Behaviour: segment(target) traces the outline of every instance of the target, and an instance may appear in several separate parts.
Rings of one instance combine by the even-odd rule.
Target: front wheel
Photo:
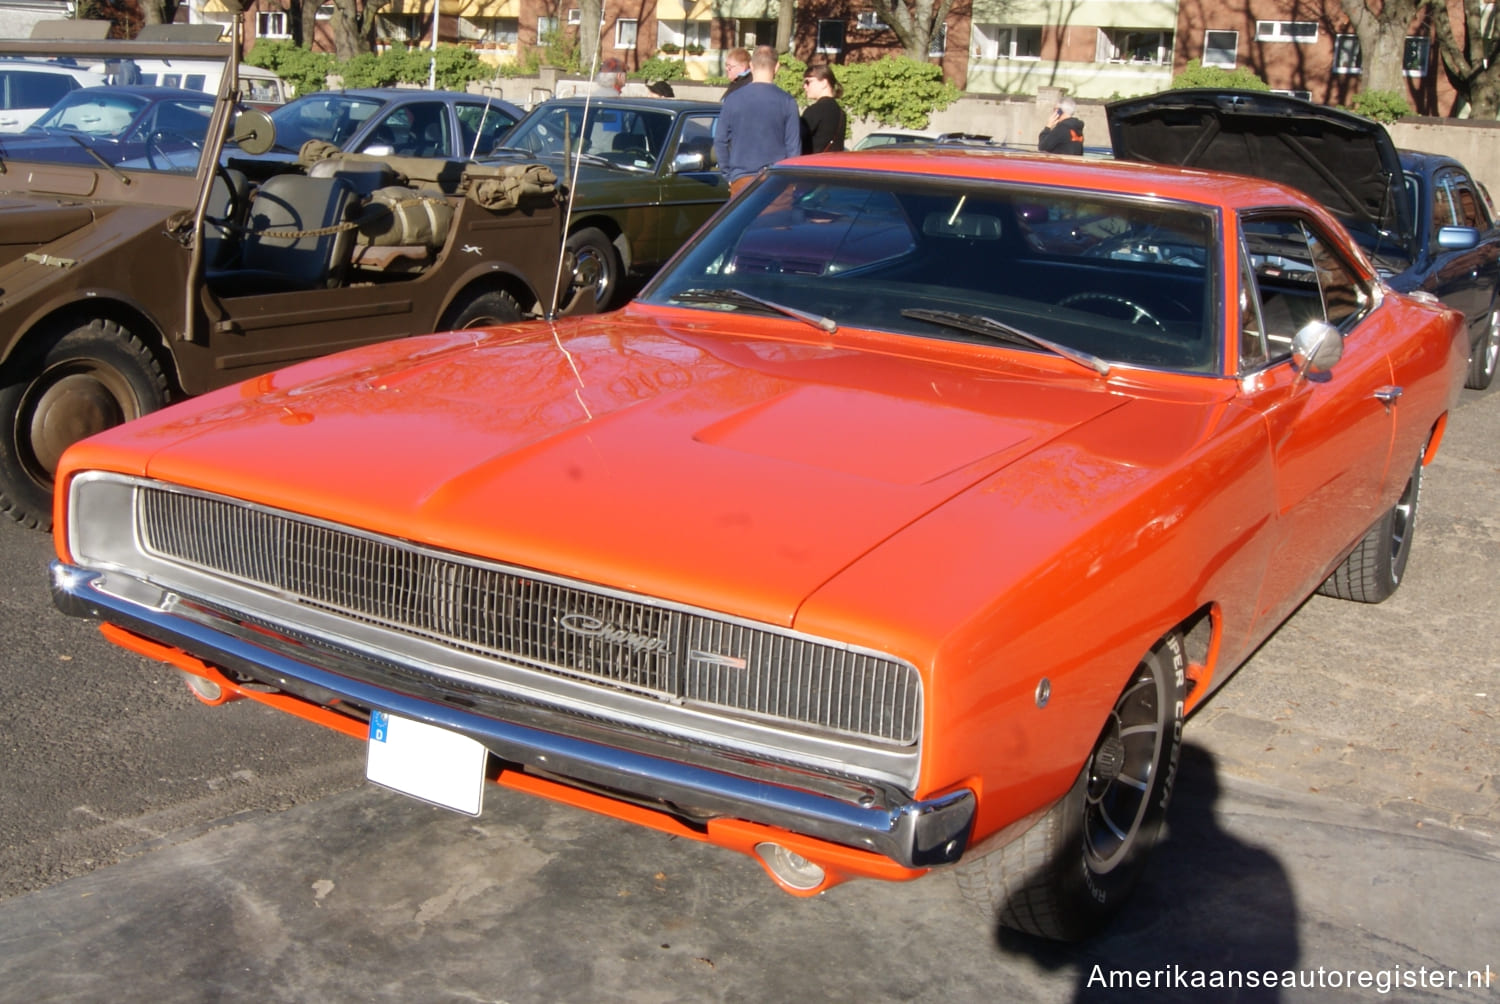
[[[516,322],[521,319],[521,309],[514,296],[504,290],[493,290],[472,296],[455,304],[444,317],[439,329],[447,330],[494,326]]]
[[[1493,380],[1500,357],[1500,302],[1492,305],[1485,334],[1478,345],[1474,348],[1465,385],[1470,389],[1483,390],[1488,388]]]
[[[1329,578],[1320,585],[1318,592],[1332,597],[1366,603],[1379,603],[1391,596],[1399,587],[1410,552],[1419,502],[1423,468],[1419,458],[1397,503],[1381,517]]]
[[[1140,662],[1110,712],[1083,769],[1069,792],[1019,838],[979,858],[962,860],[957,870],[961,891],[991,922],[1053,940],[1075,941],[1091,935],[1119,910],[1138,880],[1164,819],[1179,758],[1185,695],[1186,664],[1181,637],[1174,633],[1161,640]]]
[[[589,314],[606,310],[610,307],[620,281],[622,268],[617,251],[605,233],[595,227],[584,227],[568,238],[566,245],[568,258],[572,263],[571,277],[561,295],[558,312],[565,315]]]
[[[0,509],[22,524],[44,530],[50,528],[53,481],[62,452],[74,442],[164,406],[169,385],[160,366],[145,345],[114,321],[95,319],[71,328],[64,326],[17,350],[0,372]]]

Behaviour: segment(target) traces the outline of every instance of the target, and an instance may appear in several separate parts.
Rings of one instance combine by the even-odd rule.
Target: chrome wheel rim
[[[1114,707],[1089,761],[1083,825],[1084,846],[1091,869],[1098,874],[1111,870],[1128,854],[1147,814],[1158,760],[1166,737],[1163,706],[1154,667],[1144,662]]]

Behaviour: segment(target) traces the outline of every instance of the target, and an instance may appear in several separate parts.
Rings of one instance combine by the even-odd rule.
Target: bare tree
[[[180,4],[179,0],[140,0],[139,6],[141,11],[143,24],[171,24],[175,19],[178,8]]]
[[[373,51],[376,25],[379,14],[389,5],[389,0],[367,0],[361,5],[355,0],[333,0],[333,15],[331,24],[336,58],[341,62],[349,60],[360,54]],[[312,43],[312,30],[306,27],[314,22],[310,18],[304,26],[305,46],[310,47]]]
[[[1406,95],[1406,81],[1404,70],[1405,41],[1414,18],[1427,0],[1339,0],[1340,7],[1348,18],[1359,41],[1361,53],[1361,91],[1392,91]]]
[[[795,26],[795,9],[794,0],[780,0],[778,11],[777,29],[775,43],[777,53],[785,53],[791,51]],[[758,43],[765,40],[757,39]]]
[[[928,59],[932,40],[937,36],[953,5],[954,0],[872,0],[877,13],[896,35],[910,58],[924,61]]]
[[[1468,104],[1471,117],[1478,119],[1500,119],[1500,33],[1497,29],[1497,17],[1493,5],[1475,0],[1463,0],[1463,39],[1457,39],[1448,5],[1440,0],[1432,4],[1435,30],[1444,66],[1462,101]]]
[[[597,56],[600,51],[600,31],[603,14],[602,0],[579,0],[580,23],[579,28],[579,57],[582,71],[589,74],[596,70],[598,62]]]

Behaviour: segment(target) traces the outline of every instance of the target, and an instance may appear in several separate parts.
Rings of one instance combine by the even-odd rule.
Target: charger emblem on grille
[[[645,653],[666,652],[669,643],[664,639],[631,631],[589,615],[573,613],[560,616],[556,622],[563,629],[571,633],[624,646],[636,652]]]

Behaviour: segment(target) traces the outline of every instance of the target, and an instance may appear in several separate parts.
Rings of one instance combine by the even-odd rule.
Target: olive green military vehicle
[[[470,161],[374,157],[305,149],[299,162],[256,177],[232,156],[270,148],[275,130],[264,113],[241,109],[234,42],[0,41],[0,63],[79,67],[105,76],[107,84],[74,89],[24,131],[0,136],[0,510],[28,526],[50,526],[54,467],[64,449],[84,437],[172,402],[315,356],[380,340],[546,315],[556,301],[563,219],[552,171],[541,164],[481,165]],[[220,82],[217,95],[166,86],[141,86],[135,67],[168,65],[183,73],[206,63]]]

